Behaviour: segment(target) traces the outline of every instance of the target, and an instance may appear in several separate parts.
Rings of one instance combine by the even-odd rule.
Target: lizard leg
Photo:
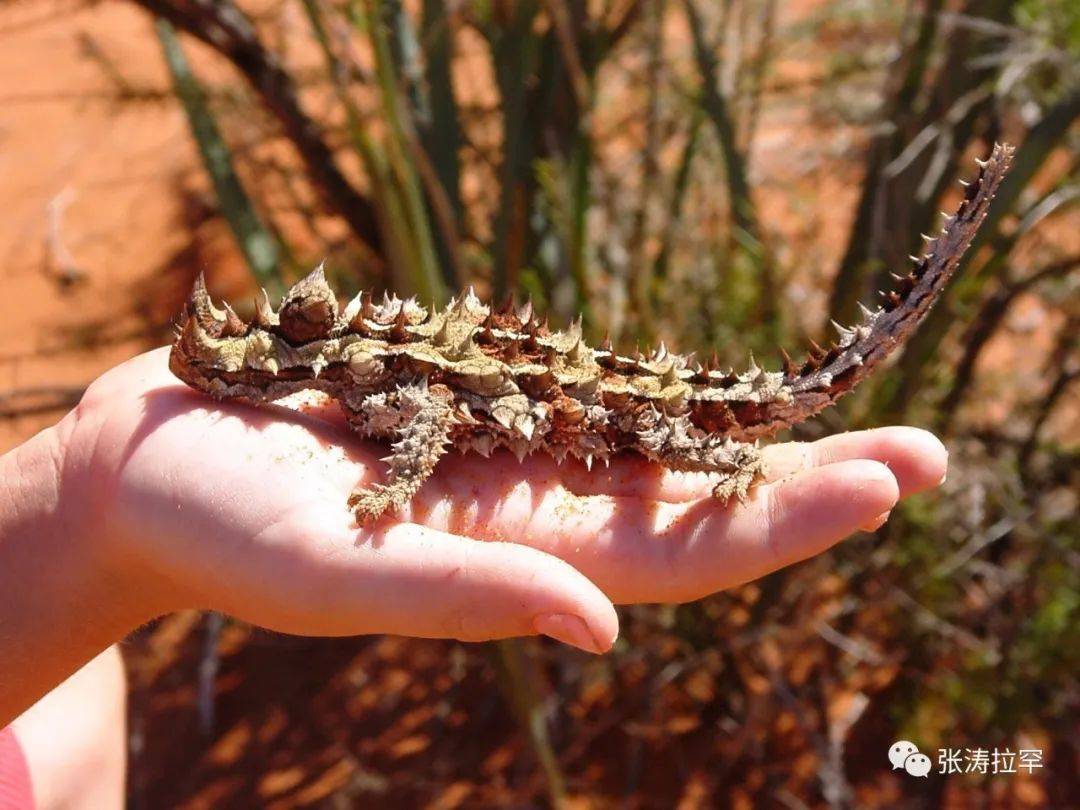
[[[750,489],[763,478],[767,470],[761,452],[755,445],[735,442],[729,439],[718,444],[714,451],[716,458],[716,470],[720,475],[720,480],[713,488],[713,496],[726,503],[734,495],[741,501],[745,500]]]
[[[385,423],[395,422],[397,440],[392,445],[393,453],[384,459],[389,465],[386,482],[357,489],[349,497],[348,503],[359,523],[374,520],[387,512],[397,512],[409,502],[433,471],[439,459],[445,454],[455,420],[450,393],[438,387],[429,388],[425,385],[404,386],[390,396],[380,395],[375,403],[365,403],[364,411],[381,409],[377,416]]]
[[[713,489],[713,496],[726,503],[733,495],[741,501],[745,499],[751,487],[765,475],[766,467],[762,455],[755,445],[736,442],[730,439],[706,433],[693,425],[685,416],[675,417],[654,413],[647,417],[647,422],[638,433],[642,452],[648,457],[675,471],[719,473],[720,479]]]

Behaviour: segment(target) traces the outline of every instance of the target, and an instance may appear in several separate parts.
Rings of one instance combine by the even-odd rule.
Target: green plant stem
[[[757,272],[756,306],[755,319],[764,331],[766,340],[775,344],[780,332],[778,300],[773,262],[749,187],[744,156],[738,145],[728,103],[719,86],[717,74],[717,61],[705,38],[703,20],[693,0],[684,0],[684,6],[689,23],[695,60],[702,84],[701,104],[716,133],[724,165],[734,238]]]
[[[410,234],[415,246],[415,264],[410,268],[410,292],[417,294],[423,299],[443,303],[447,297],[421,183],[409,156],[409,143],[417,137],[407,110],[403,105],[383,14],[385,8],[381,0],[362,0],[368,22],[368,31],[375,55],[376,75],[379,86],[382,112],[388,126],[385,151],[392,178],[400,196],[403,221],[395,225]],[[355,0],[350,3],[354,23],[360,19]]]
[[[549,736],[542,703],[533,682],[536,663],[525,651],[524,645],[536,640],[505,639],[491,643],[495,652],[495,663],[504,693],[529,741],[544,774],[550,801],[555,808],[565,807],[566,802],[565,780]]]
[[[293,78],[276,57],[266,49],[249,17],[230,0],[203,0],[197,3],[183,4],[170,0],[135,0],[138,4],[182,30],[200,39],[231,62],[258,95],[267,109],[278,121],[285,135],[296,149],[314,186],[331,211],[343,218],[356,238],[370,248],[373,261],[381,264],[384,254],[375,208],[345,177],[322,133],[322,128],[303,111]]]
[[[159,18],[155,23],[155,29],[172,79],[175,92],[182,105],[205,168],[211,179],[220,208],[257,283],[274,295],[280,294],[284,288],[279,266],[280,251],[278,242],[262,221],[237,175],[230,150],[220,132],[201,85],[193,73],[173,27],[167,20]]]

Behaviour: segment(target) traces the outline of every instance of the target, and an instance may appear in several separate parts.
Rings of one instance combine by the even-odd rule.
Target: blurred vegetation
[[[158,18],[162,44],[224,215],[260,284],[274,284],[323,259],[342,287],[388,289],[439,301],[467,283],[492,296],[529,295],[559,323],[581,311],[593,339],[607,332],[623,347],[657,339],[743,365],[748,349],[763,354],[823,335],[830,316],[845,323],[935,227],[959,195],[956,183],[997,139],[1019,144],[1016,164],[962,273],[897,364],[797,436],[898,421],[933,427],[951,446],[952,470],[942,493],[910,500],[880,530],[771,577],[690,605],[625,610],[623,638],[614,654],[596,662],[539,642],[500,649],[489,663],[469,647],[469,663],[499,671],[538,755],[518,782],[524,804],[576,794],[637,807],[668,806],[695,790],[700,804],[781,802],[789,806],[896,804],[907,787],[882,767],[890,741],[906,737],[924,747],[1043,747],[1047,766],[1035,775],[1035,804],[1066,805],[1074,768],[1080,612],[1076,380],[1080,373],[1079,241],[1080,4],[1067,0],[979,0],[818,4],[798,25],[784,25],[777,0],[466,1],[288,0],[237,7],[232,0],[134,0]],[[1007,778],[966,774],[931,781],[936,800],[981,807],[1015,789]],[[814,240],[838,204],[853,210],[838,250],[824,253]],[[183,56],[188,49],[231,70],[205,93]],[[440,779],[473,783],[479,801],[484,777],[448,764]],[[622,763],[615,778],[596,763],[613,756]],[[679,778],[657,779],[658,762]]]

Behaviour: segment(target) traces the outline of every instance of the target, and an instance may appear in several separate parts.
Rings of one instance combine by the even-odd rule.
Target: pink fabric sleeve
[[[11,728],[0,729],[0,810],[33,810],[34,803],[29,771],[23,751]]]

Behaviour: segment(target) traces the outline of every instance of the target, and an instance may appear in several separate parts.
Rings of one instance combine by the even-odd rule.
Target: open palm
[[[216,402],[181,385],[167,370],[167,350],[155,350],[120,365],[93,383],[64,432],[64,498],[81,505],[78,521],[119,561],[155,613],[189,606],[217,609],[269,628],[300,634],[330,635],[378,632],[475,640],[543,633],[596,652],[609,648],[618,632],[614,603],[687,601],[730,587],[818,553],[854,531],[879,525],[899,498],[936,485],[945,475],[947,451],[931,434],[907,427],[842,434],[815,443],[775,445],[765,451],[771,473],[746,502],[723,505],[711,498],[708,477],[670,473],[637,457],[621,457],[591,472],[575,462],[559,466],[542,454],[519,461],[507,452],[485,458],[450,454],[404,514],[359,527],[345,501],[357,482],[379,480],[386,448],[346,432],[339,414],[326,408],[260,410],[238,403]]]

